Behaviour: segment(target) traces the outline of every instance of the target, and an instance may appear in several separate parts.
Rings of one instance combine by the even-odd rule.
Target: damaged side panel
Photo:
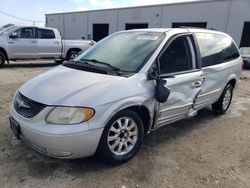
[[[166,85],[170,90],[170,95],[166,103],[160,103],[158,107],[159,112],[156,123],[155,128],[165,125],[184,118],[189,116],[189,111],[194,105],[195,100],[194,99],[198,96],[201,87],[202,71],[198,70],[197,71],[183,74],[179,75],[177,75],[173,78],[167,78],[166,81],[167,81]],[[196,84],[200,82],[200,85]]]

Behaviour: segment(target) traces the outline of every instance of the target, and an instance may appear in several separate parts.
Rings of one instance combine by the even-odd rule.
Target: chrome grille
[[[14,109],[21,115],[26,118],[32,118],[36,116],[40,111],[44,109],[47,105],[34,101],[26,97],[19,92],[18,92],[14,100]]]

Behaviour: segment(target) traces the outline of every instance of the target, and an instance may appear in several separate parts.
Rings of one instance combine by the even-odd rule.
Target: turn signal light
[[[93,46],[96,42],[92,40],[89,42],[90,47],[91,46]]]

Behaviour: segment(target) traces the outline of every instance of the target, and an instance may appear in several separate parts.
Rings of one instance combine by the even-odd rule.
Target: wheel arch
[[[121,101],[117,104],[110,106],[107,111],[103,114],[101,118],[104,126],[106,126],[110,119],[116,114],[121,111],[129,109],[134,111],[140,116],[144,126],[144,132],[147,133],[150,129],[152,125],[153,121],[154,113],[154,103],[153,99],[151,102],[151,100],[147,102],[142,102],[145,101],[141,99],[141,101],[135,99],[135,100],[130,99],[132,100],[128,101],[130,100]]]
[[[232,85],[233,88],[235,88],[237,82],[235,78],[231,79],[229,82],[228,80],[227,86],[228,84]]]
[[[234,87],[232,88],[235,88],[238,82],[239,78],[240,77],[235,74],[232,74],[228,77],[225,87],[229,84],[230,84]]]
[[[9,61],[8,55],[5,49],[1,47],[0,48],[0,52],[2,52],[5,56],[6,60]]]
[[[70,48],[67,50],[66,57],[68,56],[69,52],[74,51],[78,51],[78,52],[82,50],[79,48]]]
[[[144,128],[144,132],[145,134],[149,131],[151,123],[151,120],[150,113],[147,107],[143,106],[144,105],[138,106],[140,105],[134,105],[136,106],[131,106],[121,110],[131,110],[135,112],[140,116],[143,123]]]

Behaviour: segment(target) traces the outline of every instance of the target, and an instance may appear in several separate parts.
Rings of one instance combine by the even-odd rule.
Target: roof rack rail
[[[199,27],[185,26],[181,26],[178,28],[192,29],[202,29],[206,30],[205,29],[207,30],[220,31],[214,28],[203,28]]]

